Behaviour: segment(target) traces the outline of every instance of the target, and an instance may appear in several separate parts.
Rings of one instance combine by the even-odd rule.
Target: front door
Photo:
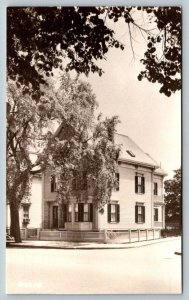
[[[58,206],[53,206],[53,228],[58,228]]]

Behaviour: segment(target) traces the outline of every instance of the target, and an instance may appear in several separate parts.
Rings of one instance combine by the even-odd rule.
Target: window
[[[156,182],[154,182],[154,195],[158,195],[158,183]]]
[[[89,220],[89,205],[88,204],[84,204],[84,216],[83,214],[84,218],[84,222],[90,221]]]
[[[83,185],[83,190],[87,190],[87,173],[85,170],[83,173],[83,182],[82,187]]]
[[[93,220],[93,205],[92,203],[88,204],[82,203],[78,203],[76,204],[75,205],[75,222],[92,222]]]
[[[73,171],[72,187],[72,188],[74,191],[78,189],[77,173],[77,171]]]
[[[125,151],[132,157],[135,157],[135,155],[132,151],[128,150]]]
[[[67,206],[67,222],[72,222],[72,206],[73,205],[69,204]]]
[[[75,190],[81,189],[82,190],[87,190],[88,183],[87,180],[87,172],[85,171],[82,172],[74,171],[73,172],[72,189]]]
[[[154,221],[158,221],[158,208],[154,208]]]
[[[29,206],[25,206],[24,204],[23,209],[23,223],[29,223],[30,219],[29,218]]]
[[[145,179],[143,175],[136,175],[135,178],[135,193],[144,194],[145,192]]]
[[[120,220],[120,208],[119,204],[108,204],[108,222],[111,223],[118,223]]]
[[[51,178],[51,192],[55,192],[57,189],[57,179],[55,175],[52,175]]]
[[[119,173],[117,173],[115,174],[116,178],[116,182],[117,181],[115,190],[118,191],[119,191],[119,181],[120,177]]]
[[[142,204],[137,204],[135,207],[135,222],[138,223],[145,223],[145,206]]]
[[[78,222],[78,204],[75,204],[75,222]]]
[[[29,218],[29,207],[27,206],[23,206],[23,218]]]

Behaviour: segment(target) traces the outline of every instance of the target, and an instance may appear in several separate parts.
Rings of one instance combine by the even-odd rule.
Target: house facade
[[[19,212],[19,216],[20,228],[24,229],[25,228],[31,229],[36,228],[42,228],[42,179],[41,174],[35,174],[34,176],[33,174],[31,181],[32,181],[31,186],[31,194],[29,198],[22,201],[20,205]],[[8,203],[7,202],[6,213],[6,226],[9,230],[10,226],[10,208]]]
[[[48,170],[42,174],[42,230],[77,231],[96,231],[100,232],[105,230],[118,231],[122,231],[132,229],[163,229],[165,225],[165,211],[163,193],[163,180],[166,174],[158,165],[151,156],[147,154],[139,147],[127,136],[115,134],[115,143],[121,145],[121,151],[118,163],[117,174],[116,174],[119,185],[112,193],[110,201],[101,212],[93,205],[93,197],[89,195],[87,200],[85,197],[79,203],[74,195],[74,193],[68,205],[58,203],[56,195],[56,177],[51,178],[51,174]]]

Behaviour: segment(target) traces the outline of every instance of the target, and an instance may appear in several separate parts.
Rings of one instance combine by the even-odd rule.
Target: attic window
[[[128,150],[125,151],[132,157],[135,157],[135,155],[132,151]]]

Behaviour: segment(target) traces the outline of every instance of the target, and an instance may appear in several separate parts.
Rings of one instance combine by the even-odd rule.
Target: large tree
[[[100,208],[110,199],[111,190],[116,184],[115,174],[116,162],[120,148],[114,145],[113,134],[118,121],[116,117],[104,120],[99,117],[96,119],[94,114],[97,104],[90,85],[78,79],[71,79],[68,74],[64,74],[61,80],[60,86],[58,90],[50,83],[46,86],[40,87],[44,94],[37,101],[33,99],[31,95],[25,92],[24,87],[17,87],[16,82],[9,80],[8,89],[7,139],[7,199],[10,206],[11,218],[10,230],[17,243],[21,241],[19,223],[19,209],[23,199],[30,196],[30,182],[32,174],[40,171],[34,168],[39,165],[41,172],[48,168],[58,176],[58,196],[62,203],[69,201],[69,196],[71,192],[73,175],[77,173],[76,178],[80,180],[81,185],[83,185],[83,180],[80,175],[85,173],[88,178],[95,188],[95,205]],[[30,154],[34,147],[35,151],[44,150],[39,153],[37,161],[33,162]],[[58,135],[54,135],[53,123],[60,124],[61,131]],[[80,191],[77,194],[79,200]]]
[[[181,168],[178,168],[180,169],[174,171],[175,175],[174,173],[173,179],[166,180],[164,184],[165,192],[165,216],[166,222],[177,223],[181,225],[182,209],[182,198],[181,191],[182,187],[181,178],[182,174],[181,173]]]
[[[54,118],[54,101],[52,101],[53,97],[50,90],[39,99],[38,102],[34,101],[30,94],[25,94],[23,85],[18,88],[16,81],[8,80],[7,101],[7,200],[10,206],[11,220],[10,229],[11,235],[15,236],[15,241],[20,242],[19,217],[19,209],[21,202],[24,198],[29,197],[30,191],[30,180],[33,168],[40,164],[38,162],[33,162],[29,152],[33,151],[38,151],[40,147],[45,146],[48,137],[47,129],[50,124],[50,120]]]
[[[145,78],[151,82],[157,82],[161,85],[160,92],[168,96],[173,92],[180,90],[181,86],[180,74],[181,70],[181,7],[8,7],[7,12],[7,60],[8,74],[12,80],[17,79],[20,84],[24,84],[26,92],[31,85],[33,94],[37,99],[40,93],[39,85],[44,82],[44,74],[52,77],[54,68],[62,68],[63,66],[68,70],[75,70],[79,73],[97,72],[102,76],[103,70],[98,66],[97,61],[101,59],[106,59],[106,55],[109,49],[113,47],[124,50],[125,46],[115,38],[115,33],[111,28],[111,22],[117,22],[123,19],[130,34],[129,41],[133,50],[133,41],[132,32],[137,29],[143,36],[146,41],[146,50],[144,57],[141,61],[145,68],[141,72],[138,77],[139,80]],[[138,16],[142,11],[142,17]],[[144,24],[140,21],[145,19]]]
[[[62,77],[61,84],[56,94],[57,99],[64,99],[63,106],[59,108],[58,116],[61,123],[57,132],[49,141],[47,146],[40,156],[47,161],[46,165],[49,169],[51,174],[56,176],[57,186],[57,198],[61,204],[68,203],[74,194],[79,201],[88,199],[88,193],[93,196],[93,204],[100,210],[110,199],[112,189],[118,184],[115,176],[120,147],[114,143],[114,135],[116,130],[116,126],[119,121],[117,116],[104,119],[101,114],[95,117],[95,110],[97,107],[97,103],[91,89],[90,85],[83,82],[77,79],[72,81],[71,86],[68,82],[70,76],[66,75]],[[73,182],[75,183],[73,190]]]

